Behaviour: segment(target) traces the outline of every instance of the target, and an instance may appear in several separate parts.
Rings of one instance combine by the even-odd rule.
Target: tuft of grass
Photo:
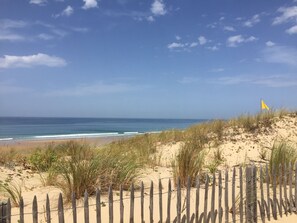
[[[33,167],[35,170],[42,171],[46,171],[50,169],[54,163],[58,161],[58,155],[57,150],[54,145],[55,144],[50,144],[45,148],[38,148],[31,154],[29,158],[29,162]]]
[[[119,188],[121,184],[127,190],[137,175],[137,169],[139,165],[135,156],[127,151],[123,151],[118,148],[108,149],[104,148],[96,150],[85,143],[80,143],[73,141],[71,141],[57,146],[57,150],[59,151],[58,161],[53,163],[47,171],[48,176],[45,182],[47,184],[52,184],[62,189],[64,195],[67,201],[70,201],[73,191],[77,198],[83,197],[85,190],[91,195],[95,193],[97,187],[101,187],[102,191],[107,191],[109,185],[113,185],[113,188]]]
[[[266,160],[267,158],[267,149],[263,148],[261,148],[259,152],[259,158],[262,160]]]
[[[203,150],[203,144],[199,139],[199,135],[197,139],[195,135],[191,138],[191,139],[186,142],[185,143],[180,150],[175,159],[173,169],[173,173],[175,181],[176,183],[178,178],[180,178],[180,181],[182,186],[186,186],[187,184],[187,178],[190,177],[191,179],[191,184],[194,185],[196,177],[198,176],[202,169],[204,164],[205,153]]]
[[[0,154],[0,165],[9,165],[14,160],[16,156],[16,152],[14,148],[9,148],[8,151],[5,147],[5,149],[1,149]]]
[[[269,163],[270,177],[273,173],[273,169],[275,169],[276,177],[278,182],[279,175],[284,173],[284,166],[289,166],[289,165],[293,166],[295,163],[297,159],[297,148],[290,144],[284,141],[280,141],[282,142],[275,142],[272,148]],[[280,166],[282,167],[281,173],[278,171]],[[273,177],[269,178],[272,179],[272,178]]]
[[[0,190],[4,192],[5,195],[11,199],[13,205],[19,207],[20,202],[22,195],[22,190],[20,185],[15,182],[4,182],[6,183],[1,182],[0,185]]]

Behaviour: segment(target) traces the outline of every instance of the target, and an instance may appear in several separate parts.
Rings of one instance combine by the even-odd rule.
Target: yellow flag
[[[269,110],[269,108],[262,99],[261,101],[261,109],[264,110],[266,109]]]

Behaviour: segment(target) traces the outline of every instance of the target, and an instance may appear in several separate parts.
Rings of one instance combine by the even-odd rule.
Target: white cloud
[[[281,24],[284,23],[291,21],[293,21],[297,22],[297,6],[294,6],[290,7],[282,7],[277,10],[281,15],[275,18],[274,19],[272,24],[275,25]]]
[[[68,5],[63,11],[61,14],[63,16],[69,16],[73,14],[74,10],[71,6]]]
[[[254,16],[243,23],[243,26],[248,27],[252,27],[256,24],[260,22],[260,16],[259,14],[255,14]]]
[[[165,8],[165,3],[164,5],[163,0],[154,0],[154,1],[151,6],[151,11],[155,16],[164,15],[167,13],[167,12]]]
[[[228,31],[235,31],[235,28],[231,26],[225,26],[224,25],[223,30]]]
[[[41,5],[45,5],[47,2],[47,0],[30,0],[30,2],[28,3],[32,4]]]
[[[20,20],[15,20],[5,19],[1,19],[0,22],[0,28],[3,29],[8,29],[23,28],[29,25],[28,24],[28,23],[24,21]]]
[[[38,35],[38,38],[44,40],[50,40],[54,38],[53,36],[45,33],[42,33]]]
[[[42,66],[55,67],[59,67],[67,65],[66,61],[63,59],[59,57],[54,56],[50,56],[46,54],[38,53],[39,54],[24,56],[18,56],[4,55],[4,57],[0,58],[0,68],[8,68],[25,67]]]
[[[199,36],[198,39],[200,45],[203,45],[207,43],[209,41],[203,36]]]
[[[275,45],[275,43],[271,41],[268,41],[264,44],[266,44],[266,46],[270,47]]]
[[[13,42],[16,41],[22,41],[26,39],[23,36],[16,34],[8,32],[1,32],[0,30],[0,41],[9,41]]]
[[[196,42],[192,42],[190,45],[191,48],[198,46],[198,43]]]
[[[290,34],[297,34],[297,25],[294,26],[286,30],[287,33]]]
[[[257,40],[257,38],[253,36],[251,36],[247,38],[245,38],[241,35],[234,35],[236,36],[232,36],[227,39],[227,46],[230,47],[236,47],[241,43],[249,42],[253,42]]]
[[[119,83],[113,83],[109,84],[100,82],[96,83],[88,84],[83,84],[66,89],[58,90],[53,91],[46,94],[48,96],[80,96],[93,95],[110,94],[126,92],[132,91],[136,90],[141,89],[146,86],[144,86],[140,87],[128,85],[129,84]]]
[[[205,47],[209,50],[214,51],[218,51],[220,49],[216,46],[212,46],[210,47]]]
[[[222,21],[226,18],[222,16],[222,17],[219,18],[220,21]]]
[[[180,84],[189,84],[197,82],[201,79],[200,78],[194,77],[183,77],[182,79],[178,81]]]
[[[167,45],[167,48],[170,49],[182,48],[185,47],[185,44],[173,42],[173,43]]]
[[[176,40],[181,40],[181,37],[177,35],[175,36]]]
[[[98,7],[98,3],[97,0],[83,0],[84,4],[85,3],[82,8],[86,10],[91,8],[95,8]]]
[[[222,77],[210,81],[217,84],[230,85],[247,84],[260,85],[268,87],[278,88],[283,87],[293,87],[297,86],[297,80],[295,76],[293,75],[287,75],[281,74],[283,75],[256,75],[258,76],[252,75],[228,76]]]
[[[283,46],[271,46],[273,47],[268,47],[263,50],[262,53],[263,58],[262,58],[265,62],[272,63],[276,63],[288,65],[293,66],[297,66],[297,49],[295,48]]]
[[[153,16],[149,16],[145,19],[147,19],[147,21],[152,22],[156,21],[155,20]]]
[[[210,72],[214,72],[214,73],[226,71],[225,70],[224,68],[214,68],[210,70]]]

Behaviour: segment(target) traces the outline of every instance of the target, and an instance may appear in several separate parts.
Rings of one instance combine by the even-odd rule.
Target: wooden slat
[[[236,201],[235,192],[235,178],[236,174],[235,167],[233,169],[232,184],[232,222],[235,223],[236,221],[236,206],[235,199]]]
[[[144,223],[144,185],[142,181],[141,184],[141,223]]]
[[[289,210],[290,208],[290,213],[294,212],[293,211],[293,200],[292,185],[292,166],[290,162],[289,164],[289,203],[290,207]]]
[[[170,211],[171,207],[171,181],[169,178],[168,185],[168,192],[167,207],[167,217],[166,221],[167,223],[171,223],[171,219],[170,217],[171,209]]]
[[[257,208],[257,199],[258,201],[257,196],[257,168],[253,163],[252,170],[252,174],[253,178],[252,176],[253,188],[253,203],[254,201],[253,208],[253,216],[254,222],[257,222],[257,215],[258,217]]]
[[[260,167],[260,188],[261,204],[260,215],[263,223],[265,223],[265,213],[264,204],[265,206],[264,202],[264,198],[263,183],[263,173],[262,164]]]
[[[48,194],[46,196],[46,221],[47,223],[51,223],[51,219],[50,204],[50,200]]]
[[[269,187],[270,183],[270,179],[269,175],[268,164],[266,164],[266,181],[267,191],[266,189],[267,193],[267,217],[270,222],[270,215],[271,217],[270,212],[270,185]]]
[[[88,198],[88,194],[87,189],[84,194],[84,217],[85,223],[89,223],[89,205]]]
[[[196,181],[196,194],[195,209],[195,223],[198,223],[199,219],[199,207],[200,191],[200,187],[199,176],[197,176]]]
[[[123,196],[123,189],[121,184],[120,187],[120,223],[124,223],[124,211]]]
[[[215,172],[213,175],[212,188],[211,204],[211,213],[210,218],[211,216],[211,222],[214,223],[215,223],[215,191],[216,183],[216,179]]]
[[[23,197],[21,197],[20,200],[20,222],[18,223],[24,223],[24,204]],[[48,221],[46,222],[48,223]]]
[[[109,186],[108,195],[109,211],[109,223],[113,223],[113,198],[112,185]]]
[[[239,209],[240,219],[240,223],[243,223],[243,180],[242,167],[240,166],[239,170],[240,188],[240,198]]]
[[[65,221],[64,217],[64,213],[63,200],[61,192],[59,195],[58,202],[58,217],[59,223],[64,223]]]
[[[177,183],[177,223],[180,223],[181,221],[181,185],[180,178],[178,178]]]
[[[32,208],[32,211],[33,223],[38,223],[38,211],[37,198],[38,197],[34,196]]]
[[[190,223],[190,217],[191,219],[190,210],[190,197],[191,185],[191,181],[190,177],[188,177],[187,182],[187,187],[186,202],[186,215],[187,223]]]
[[[288,212],[288,207],[287,202],[288,198],[287,193],[287,166],[288,165],[284,164],[284,186],[283,184],[284,188],[284,203],[285,213],[287,216]]]
[[[226,170],[225,175],[225,223],[228,223],[229,221],[229,212],[228,197],[228,170]]]
[[[276,187],[276,168],[274,165],[272,170],[273,178],[272,184],[273,188],[273,211],[272,209],[273,213],[274,219],[277,219],[277,202]]]
[[[208,193],[209,181],[209,177],[210,176],[206,175],[205,189],[204,202],[204,223],[207,223],[208,213]]]
[[[295,164],[295,208],[296,210],[295,211],[297,212],[297,161]]]
[[[135,200],[134,195],[134,184],[132,183],[130,191],[130,223],[134,223],[134,198]]]
[[[149,207],[150,211],[150,223],[153,223],[154,219],[153,221],[153,183],[151,180],[150,193],[150,203]]]
[[[72,192],[72,211],[73,223],[77,223],[77,212],[76,201],[76,197],[75,192]]]
[[[159,216],[160,222],[163,222],[163,216],[162,209],[163,205],[162,204],[162,183],[160,178],[159,181],[159,185],[158,183],[159,189]]]
[[[280,202],[279,209],[279,214],[281,218],[282,216],[282,206],[283,202],[282,193],[282,171],[283,173],[282,169],[282,165],[280,163],[279,170],[279,175],[278,173],[279,177],[279,204]]]
[[[98,187],[96,190],[96,223],[101,223],[101,192]]]
[[[222,175],[220,170],[219,172],[219,176],[218,179],[219,177],[218,181],[219,179],[218,186],[218,215],[219,223],[222,223],[222,215],[223,217],[222,208]]]
[[[6,221],[7,223],[11,223],[11,202],[9,197],[7,203],[6,217]]]

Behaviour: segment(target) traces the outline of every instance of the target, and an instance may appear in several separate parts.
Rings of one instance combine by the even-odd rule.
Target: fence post
[[[228,223],[229,221],[229,213],[228,198],[228,171],[226,168],[225,177],[225,223]]]
[[[170,216],[171,210],[170,212],[171,202],[171,181],[169,178],[168,185],[168,193],[167,208],[167,218],[166,222],[169,223],[170,223]]]
[[[113,198],[112,185],[109,186],[108,195],[109,211],[109,223],[113,223]]]
[[[204,204],[204,221],[202,222],[207,223],[208,213],[208,193],[209,181],[209,177],[207,173],[206,177],[205,188]]]
[[[186,202],[186,209],[187,223],[190,223],[190,198],[191,184],[191,180],[189,176],[188,175],[187,184],[187,189],[186,194],[187,192],[186,197],[187,195]]]
[[[59,223],[63,223],[65,222],[64,215],[63,200],[61,192],[59,195],[58,202],[58,213]]]
[[[198,223],[199,217],[199,198],[200,200],[199,196],[200,198],[199,189],[200,186],[199,181],[199,176],[198,174],[196,181],[196,199],[195,214],[195,223]]]
[[[153,223],[153,183],[151,180],[150,193],[150,203],[149,207],[150,213],[150,223]]]
[[[87,190],[85,190],[84,197],[84,215],[85,223],[89,223],[89,205],[88,198],[88,194]]]
[[[133,182],[131,186],[130,197],[130,223],[134,223],[134,186]]]
[[[177,223],[180,223],[181,221],[181,191],[180,178],[178,178],[177,183]]]
[[[38,197],[34,196],[32,208],[33,219],[33,223],[38,223],[38,209],[37,202],[37,198]]]
[[[24,204],[23,197],[21,197],[20,200],[20,223],[24,223]]]
[[[162,205],[163,201],[162,203],[162,183],[160,178],[159,180],[159,214],[160,222],[163,222],[163,214],[162,207],[163,209]]]
[[[257,200],[255,194],[256,196],[256,183],[255,172],[256,168],[252,166],[253,167],[249,166],[250,167],[246,167],[246,215],[247,223],[253,223],[257,222]]]

